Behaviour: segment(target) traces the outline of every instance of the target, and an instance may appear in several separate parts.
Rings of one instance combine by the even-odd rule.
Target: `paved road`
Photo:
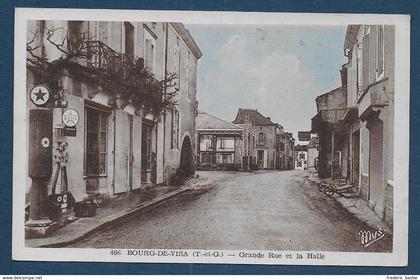
[[[353,251],[392,251],[392,240],[385,238],[366,249],[360,245],[358,231],[369,227],[352,216],[336,202],[322,194],[316,188],[305,181],[303,177],[306,173],[302,171],[269,171],[254,173],[224,172],[200,172],[200,178],[209,177],[216,181],[215,187],[200,196],[185,195],[145,214],[138,216],[115,228],[104,230],[70,247],[121,248],[153,248],[162,249],[166,248],[203,249],[296,250]]]

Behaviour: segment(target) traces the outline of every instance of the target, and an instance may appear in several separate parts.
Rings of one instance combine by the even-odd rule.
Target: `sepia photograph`
[[[408,247],[409,53],[409,15],[365,15],[140,11],[105,10],[37,9],[16,9],[15,44],[13,240],[13,258],[17,260],[139,262],[288,264],[406,266]]]

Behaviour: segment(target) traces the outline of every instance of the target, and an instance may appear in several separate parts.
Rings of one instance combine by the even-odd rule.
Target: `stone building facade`
[[[171,73],[175,73],[177,77],[173,86],[178,91],[175,98],[178,105],[171,112],[165,111],[161,114],[145,106],[137,108],[128,101],[120,99],[118,93],[102,87],[88,79],[80,79],[80,75],[67,69],[58,77],[60,92],[52,92],[53,95],[61,95],[61,99],[67,102],[67,108],[76,110],[80,119],[76,127],[76,135],[71,137],[59,135],[63,128],[62,114],[65,109],[51,107],[53,114],[53,124],[51,128],[54,132],[52,142],[55,149],[59,141],[66,141],[68,158],[66,165],[67,169],[68,189],[79,202],[84,196],[111,195],[128,192],[139,188],[143,185],[166,183],[171,175],[180,168],[191,174],[194,170],[195,130],[195,116],[197,111],[196,92],[196,80],[197,62],[202,54],[187,29],[180,23],[71,21],[28,21],[27,40],[38,46],[34,51],[37,56],[53,61],[63,56],[63,52],[49,41],[76,43],[81,34],[88,34],[87,47],[96,50],[95,54],[88,57],[77,58],[74,62],[87,77],[92,74],[91,70],[107,69],[118,62],[141,58],[145,66],[153,74],[150,83],[158,83]],[[27,93],[40,82],[33,70],[28,65],[27,76]],[[27,105],[28,111],[36,106],[31,102],[28,94]],[[30,190],[31,178],[28,178],[27,192]],[[57,190],[64,189],[58,180]]]
[[[248,121],[250,124],[251,137],[250,141],[253,148],[251,152],[252,156],[255,160],[257,169],[293,169],[294,161],[294,140],[291,133],[285,132],[282,126],[277,123],[272,122],[270,117],[265,117],[255,109],[246,109],[240,108],[233,123],[239,126],[243,126]]]
[[[333,92],[318,96],[316,101],[319,114],[312,119],[312,131],[319,134],[319,177],[343,178],[358,189],[359,196],[366,200],[375,213],[391,225],[393,221],[393,199],[394,185],[393,181],[394,171],[393,161],[394,151],[394,87],[395,33],[394,26],[386,25],[349,25],[347,29],[344,46],[344,53],[347,58],[347,63],[342,66],[341,73],[342,86]],[[334,98],[324,98],[332,93]]]

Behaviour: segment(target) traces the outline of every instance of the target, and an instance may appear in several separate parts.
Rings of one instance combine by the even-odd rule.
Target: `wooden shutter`
[[[362,53],[363,51],[362,62],[362,66],[363,64],[362,71],[362,79],[363,77],[362,86],[364,92],[366,90],[369,83],[369,62],[370,64],[369,55],[369,34],[367,34],[363,39],[363,48]]]
[[[145,62],[146,66],[150,69],[152,68],[152,43],[150,39],[146,39],[146,45],[145,47],[146,51],[145,58]]]

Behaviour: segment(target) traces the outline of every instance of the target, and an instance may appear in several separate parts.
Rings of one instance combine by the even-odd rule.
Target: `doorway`
[[[153,162],[152,155],[152,141],[153,125],[147,122],[143,121],[142,125],[141,150],[141,183],[143,184],[147,184],[152,183],[152,169],[153,165],[152,160]]]
[[[193,157],[192,146],[190,138],[186,136],[183,141],[181,149],[180,163],[179,168],[182,173],[186,176],[188,177],[193,175],[194,173]]]
[[[352,182],[354,186],[359,186],[360,166],[360,132],[358,129],[357,131],[353,133],[352,138],[353,136],[352,143],[352,159],[353,157],[352,166]]]
[[[382,215],[385,189],[384,188],[384,178],[383,147],[383,123],[376,114],[375,116],[368,120],[369,138],[370,147],[369,156],[369,199],[375,207],[375,211],[380,215]]]

